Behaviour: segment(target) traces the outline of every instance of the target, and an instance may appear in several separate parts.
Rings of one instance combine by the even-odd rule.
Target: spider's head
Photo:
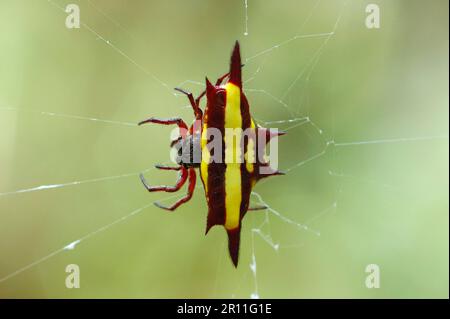
[[[200,139],[192,136],[193,135],[189,135],[184,138],[179,138],[171,143],[172,150],[172,160],[178,164],[187,167],[199,167],[201,160],[201,154]]]

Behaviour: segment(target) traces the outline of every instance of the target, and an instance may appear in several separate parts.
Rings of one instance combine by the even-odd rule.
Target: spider
[[[250,114],[248,101],[242,89],[241,69],[242,68],[239,43],[236,41],[231,57],[230,72],[222,76],[213,85],[206,77],[206,89],[195,99],[192,93],[179,88],[174,89],[187,96],[194,113],[195,119],[190,127],[180,118],[161,119],[152,117],[140,122],[139,125],[150,123],[166,125],[177,125],[181,135],[170,143],[177,151],[176,161],[178,166],[155,165],[156,168],[163,170],[179,171],[179,176],[174,186],[150,186],[141,173],[140,178],[148,192],[162,191],[167,192],[176,192],[188,181],[187,194],[170,206],[165,206],[155,201],[155,206],[169,211],[173,211],[192,198],[196,183],[196,169],[199,169],[208,206],[208,213],[206,227],[206,234],[214,225],[221,225],[227,230],[229,253],[233,264],[237,268],[239,252],[241,222],[247,211],[264,210],[266,206],[249,207],[250,196],[252,189],[261,178],[276,175],[284,175],[280,171],[271,169],[268,161],[255,158],[255,153],[264,152],[265,144],[275,137],[286,133],[264,128],[256,124]],[[258,133],[242,138],[243,143],[235,142],[232,136],[231,143],[228,134],[228,129],[237,129],[248,130]],[[213,129],[219,130],[222,139],[216,140],[224,151],[220,152],[210,146],[212,139],[208,133]],[[227,157],[231,151],[243,155],[241,162],[227,161]],[[200,101],[206,95],[206,107],[204,113],[200,107]],[[262,166],[267,169],[264,174],[260,174]],[[264,137],[263,144],[259,143],[260,136]],[[216,161],[210,159],[215,156],[220,158]]]

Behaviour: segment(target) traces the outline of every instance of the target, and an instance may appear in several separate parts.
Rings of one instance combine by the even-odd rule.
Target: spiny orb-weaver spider
[[[195,100],[192,94],[179,88],[174,89],[187,96],[194,112],[195,118],[194,122],[190,127],[180,118],[161,119],[152,117],[138,124],[153,123],[168,125],[177,125],[180,132],[179,137],[171,142],[171,146],[177,149],[177,166],[156,165],[157,169],[179,171],[179,176],[174,186],[150,186],[141,173],[140,178],[148,192],[162,191],[167,192],[177,192],[189,179],[187,194],[169,207],[156,202],[156,206],[166,210],[172,211],[191,199],[195,188],[196,180],[195,168],[199,168],[204,188],[208,206],[206,233],[215,225],[223,225],[227,232],[229,252],[233,263],[237,268],[239,252],[240,234],[242,220],[247,211],[260,210],[268,208],[264,206],[249,207],[250,194],[257,181],[265,177],[284,174],[279,171],[271,168],[268,161],[254,154],[264,154],[266,144],[275,136],[283,135],[284,132],[264,128],[256,124],[250,114],[248,101],[242,89],[241,68],[242,68],[239,44],[237,40],[231,57],[230,72],[220,77],[214,85],[206,78],[206,89]],[[219,151],[210,145],[214,138],[208,132],[214,129],[219,132],[222,138],[217,142],[223,151]],[[236,141],[234,136],[230,136],[229,129],[240,129],[244,131],[251,131],[255,133],[238,137],[241,141]],[[229,159],[229,154],[240,154],[243,160],[237,162]],[[200,101],[206,95],[207,103],[204,113],[200,107]],[[215,156],[215,160],[210,159]]]

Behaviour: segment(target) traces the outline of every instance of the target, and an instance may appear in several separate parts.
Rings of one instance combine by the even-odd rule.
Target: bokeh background
[[[48,1],[0,0],[0,279],[28,265],[32,266],[0,283],[0,298],[174,298],[247,298],[256,293],[263,298],[412,298],[445,297],[449,296],[448,143],[448,1],[375,0],[381,10],[381,29],[367,29],[365,23],[367,1],[295,0],[248,0],[248,35],[244,35],[246,22],[245,1],[154,1],[134,0]],[[234,269],[228,257],[224,229],[214,228],[205,238],[206,206],[202,187],[197,188],[195,198],[172,214],[150,205],[169,196],[163,193],[147,194],[136,175],[158,163],[169,161],[169,128],[155,125],[140,127],[129,125],[151,116],[193,118],[184,96],[175,96],[171,89],[179,84],[198,95],[206,74],[211,80],[226,72],[233,41],[240,40],[245,66],[244,76],[253,116],[261,121],[294,120],[270,125],[290,132],[279,141],[279,161],[282,169],[294,168],[285,176],[273,178],[254,189],[274,211],[249,213],[244,221],[239,269]],[[65,28],[65,6],[71,2],[80,5],[82,29]],[[78,263],[81,271],[81,289],[65,288],[65,266]],[[382,273],[380,289],[365,288],[366,265],[378,264]],[[174,173],[149,170],[145,175],[153,184],[174,183]],[[68,186],[22,193],[17,190],[71,182]],[[105,229],[101,228],[149,204],[148,208]],[[87,234],[92,234],[70,251],[60,249]],[[116,121],[110,123],[66,116]],[[256,277],[249,266],[256,260]],[[290,220],[308,227],[297,227]],[[317,36],[334,31],[332,36]],[[269,243],[280,245],[277,251]],[[310,117],[305,123],[297,119]]]

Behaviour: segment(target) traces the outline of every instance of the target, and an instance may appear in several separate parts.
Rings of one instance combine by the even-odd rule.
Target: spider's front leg
[[[216,86],[220,86],[225,79],[226,78],[231,74],[229,73],[227,73],[217,79],[215,86],[216,84]],[[241,69],[244,65],[245,64],[241,64]]]
[[[191,92],[188,92],[180,88],[175,88],[175,90],[187,96],[192,107],[194,111],[194,116],[195,114],[196,119],[201,119],[203,115],[203,113],[199,106],[199,104],[201,97],[205,94],[200,95],[195,101],[193,95]]]
[[[175,192],[179,190],[185,183],[188,177],[188,170],[184,167],[180,167],[181,172],[180,173],[177,181],[175,185],[173,186],[149,186],[142,173],[141,175],[140,173],[140,178],[147,191],[151,192],[160,191],[171,192]],[[166,167],[163,169],[172,169],[170,168],[166,168]]]
[[[166,210],[173,211],[181,205],[187,202],[192,198],[194,190],[195,190],[196,178],[196,173],[194,168],[188,168],[189,174],[189,183],[187,192],[185,196],[170,206],[164,206],[158,202],[153,203],[158,207]],[[187,171],[187,169],[183,167],[183,169]]]
[[[259,205],[252,207],[248,207],[247,211],[254,211],[265,210],[269,208],[267,205]]]
[[[151,118],[142,121],[138,123],[138,125],[142,125],[148,123],[153,123],[165,125],[171,125],[175,124],[179,127],[180,131],[180,135],[184,138],[188,130],[188,127],[186,123],[180,118],[172,118],[164,119],[151,117]]]
[[[180,88],[175,88],[175,90],[187,96],[192,107],[194,111],[195,116],[197,120],[202,118],[203,114],[202,110],[200,108],[200,101],[202,97],[206,94],[206,90],[205,90],[194,100],[193,94],[184,90]],[[227,73],[222,76],[218,78],[215,85],[220,86],[225,79],[229,76],[229,73]]]
[[[182,169],[182,166],[175,166],[175,167],[164,165],[158,164],[154,166],[156,167],[155,168],[163,170],[171,170],[178,171]]]

